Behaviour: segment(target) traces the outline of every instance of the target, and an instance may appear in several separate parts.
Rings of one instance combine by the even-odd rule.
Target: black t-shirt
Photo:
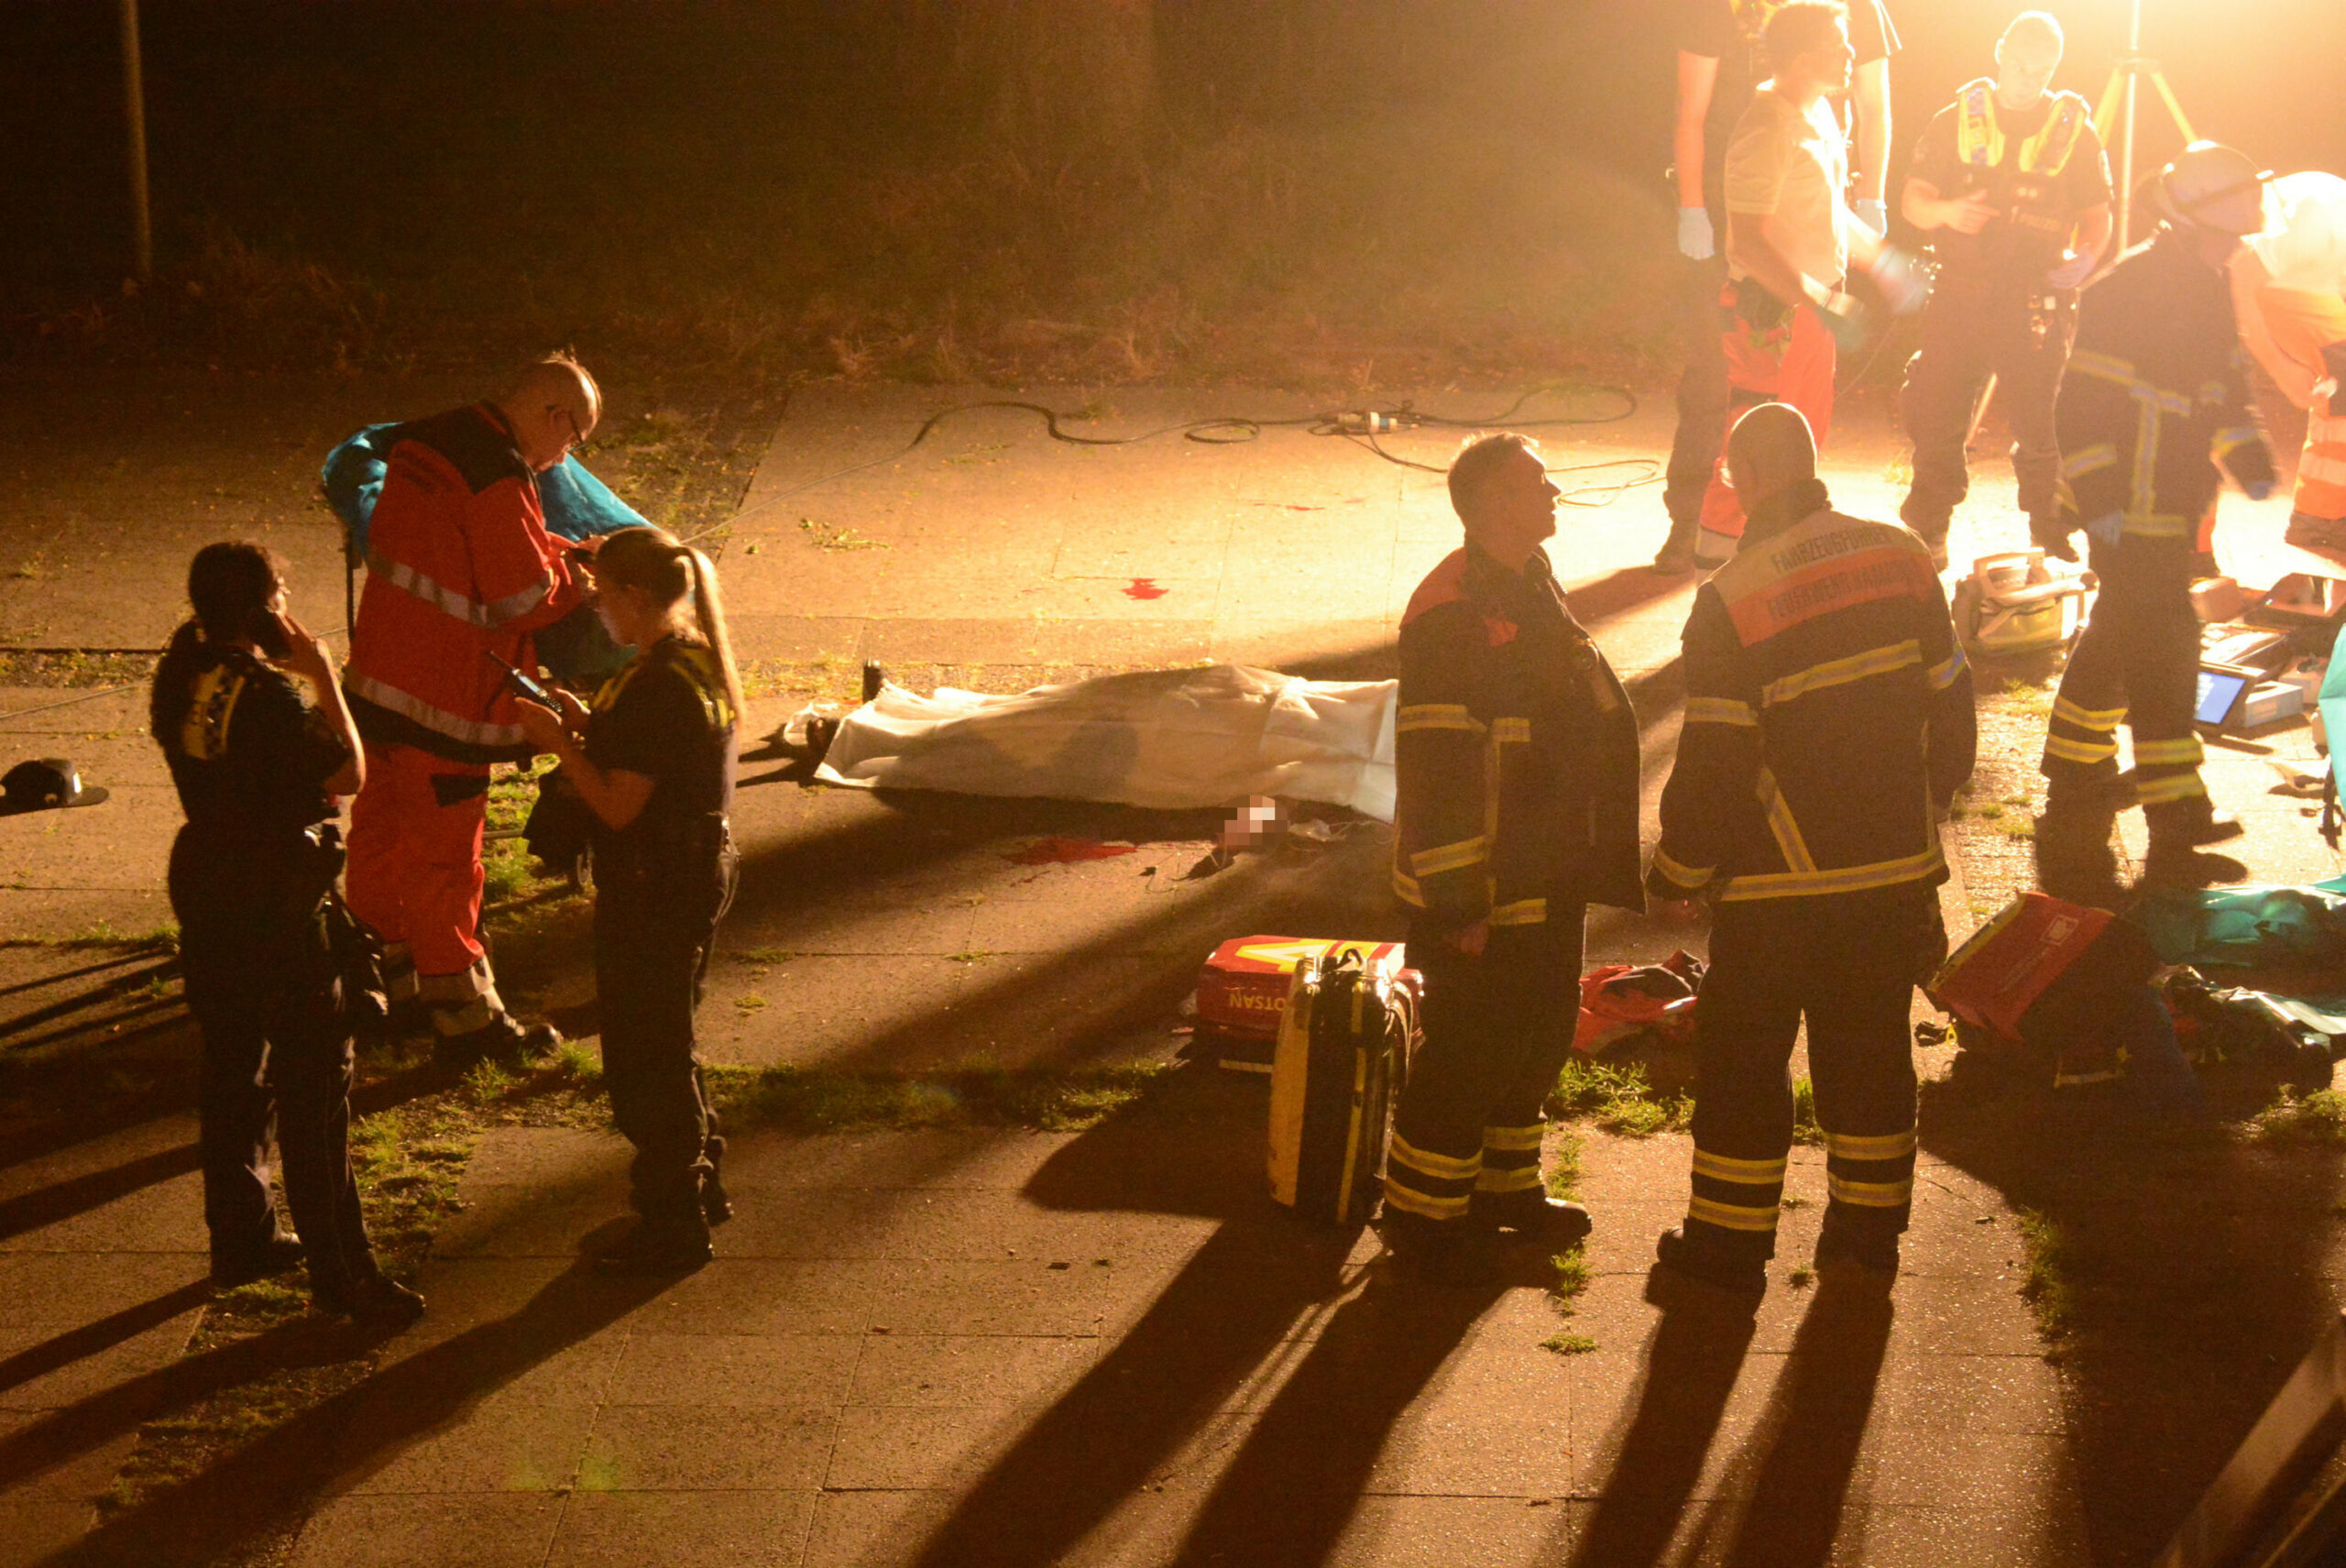
[[[671,636],[652,647],[607,685],[596,699],[586,734],[586,756],[598,768],[643,774],[656,782],[643,812],[627,828],[610,835],[619,842],[644,844],[681,824],[729,810],[736,775],[735,717],[719,665],[707,648]]]
[[[1946,284],[2010,282],[2023,288],[2041,288],[2044,274],[2060,263],[2078,213],[2111,200],[2112,187],[2104,148],[2088,118],[2079,117],[2075,146],[2058,174],[2047,177],[2023,172],[2019,167],[2024,144],[2044,129],[2058,100],[2050,93],[2030,110],[2015,111],[1997,103],[1993,110],[2004,140],[2003,159],[1987,174],[1966,164],[1958,154],[1961,102],[1945,107],[1929,122],[1915,145],[1908,176],[1930,183],[1944,198],[1977,192],[2002,211],[1977,235],[1966,236],[1946,227],[1928,231],[1930,246],[1946,269]]]
[[[349,751],[323,715],[307,703],[293,679],[239,650],[205,650],[184,661],[167,656],[158,672],[163,730],[158,736],[191,828],[210,842],[244,844],[288,841],[309,826],[333,818],[336,808],[322,784],[349,761]]]
[[[1719,65],[1705,121],[1704,192],[1715,222],[1721,222],[1724,210],[1721,185],[1728,141],[1759,84],[1770,76],[1760,39],[1764,25],[1783,0],[1677,0],[1673,31],[1679,52],[1718,60]],[[1902,46],[1881,0],[1848,0],[1848,31],[1858,67],[1891,57]]]

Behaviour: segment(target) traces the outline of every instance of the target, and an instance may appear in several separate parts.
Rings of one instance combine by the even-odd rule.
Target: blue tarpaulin
[[[321,477],[329,506],[345,524],[354,558],[364,558],[367,527],[387,471],[387,458],[402,425],[389,423],[367,426],[334,448],[326,459]],[[648,526],[649,521],[619,498],[574,456],[565,455],[562,463],[538,476],[538,488],[547,527],[552,532],[573,542],[631,526]]]

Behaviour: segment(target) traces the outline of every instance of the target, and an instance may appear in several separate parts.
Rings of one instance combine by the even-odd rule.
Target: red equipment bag
[[[1604,964],[1582,977],[1582,994],[1573,1048],[1584,1056],[1598,1056],[1642,1033],[1650,1033],[1664,1045],[1683,1045],[1690,1041],[1705,964],[1681,949],[1659,965]]]

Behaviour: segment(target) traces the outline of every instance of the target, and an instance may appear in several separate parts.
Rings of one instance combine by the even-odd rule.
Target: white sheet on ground
[[[1384,821],[1394,816],[1394,682],[1315,682],[1248,666],[1217,665],[1105,676],[1003,696],[942,688],[927,698],[888,684],[877,697],[844,718],[816,778],[845,785],[1108,801],[1156,808],[1218,807],[1260,795],[1343,806]]]

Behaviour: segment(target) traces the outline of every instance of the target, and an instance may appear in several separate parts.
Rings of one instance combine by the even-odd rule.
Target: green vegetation
[[[711,1069],[707,1075],[711,1093],[731,1125],[772,1127],[795,1134],[945,1126],[1019,1126],[1054,1132],[1084,1131],[1171,1083],[1175,1068],[1164,1063],[1131,1063],[1054,1071],[978,1067],[926,1073],[817,1069],[784,1066],[762,1069]]]
[[[1551,1258],[1552,1277],[1548,1288],[1553,1305],[1568,1315],[1573,1310],[1571,1303],[1584,1291],[1593,1276],[1584,1242]]]
[[[1578,1133],[1565,1131],[1554,1138],[1543,1179],[1547,1192],[1551,1197],[1570,1200],[1576,1196],[1577,1183],[1582,1174],[1585,1141]]]
[[[1546,1106],[1549,1115],[1559,1120],[1590,1120],[1605,1131],[1629,1137],[1644,1137],[1661,1132],[1683,1130],[1692,1115],[1692,1101],[1682,1094],[1666,1094],[1654,1088],[1641,1064],[1616,1065],[1591,1061],[1575,1054],[1565,1065]]]
[[[2016,1216],[2025,1249],[2025,1272],[2020,1292],[2034,1310],[2040,1334],[2048,1343],[2048,1357],[2056,1356],[2074,1327],[2076,1295],[2067,1272],[2069,1260],[2066,1234],[2059,1224],[2037,1210],[2022,1209]]]
[[[1822,1146],[1825,1135],[1816,1117],[1813,1081],[1809,1077],[1802,1076],[1794,1080],[1794,1120],[1793,1139],[1796,1144],[1810,1146]]]
[[[2329,1089],[2300,1094],[2284,1086],[2276,1102],[2253,1119],[2249,1125],[2254,1138],[2270,1143],[2330,1144],[2346,1143],[2346,1091]]]
[[[1570,1355],[1589,1353],[1598,1348],[1595,1340],[1584,1335],[1560,1332],[1540,1342],[1540,1348],[1561,1354]]]
[[[1812,1266],[1803,1266],[1792,1269],[1787,1277],[1787,1284],[1793,1289],[1805,1289],[1815,1281],[1815,1271]]]
[[[143,932],[120,932],[108,924],[102,922],[82,930],[56,937],[0,937],[0,948],[43,948],[56,950],[113,950],[129,952],[176,952],[179,941],[179,928],[175,922],[167,922]]]

